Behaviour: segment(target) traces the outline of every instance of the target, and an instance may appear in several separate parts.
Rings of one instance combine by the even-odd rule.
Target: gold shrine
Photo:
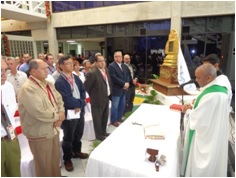
[[[176,30],[171,30],[171,31],[168,37],[168,40],[165,47],[165,54],[167,54],[165,58],[163,63],[160,68],[160,78],[158,79],[150,79],[153,83],[153,88],[158,91],[168,96],[175,95],[187,94],[179,87],[178,81],[177,68],[177,64],[179,48],[179,40],[178,35]]]

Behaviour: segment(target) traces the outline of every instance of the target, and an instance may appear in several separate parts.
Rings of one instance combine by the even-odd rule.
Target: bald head
[[[129,64],[130,64],[131,60],[129,55],[127,54],[125,54],[124,57],[124,63]]]
[[[40,59],[34,59],[30,61],[29,64],[29,71],[30,75],[31,75],[41,81],[45,80],[47,77],[48,73],[47,69],[48,65],[47,63]]]
[[[216,77],[217,76],[215,67],[212,64],[206,63],[202,65],[197,68],[195,72],[196,80],[201,87],[203,87],[213,81]]]

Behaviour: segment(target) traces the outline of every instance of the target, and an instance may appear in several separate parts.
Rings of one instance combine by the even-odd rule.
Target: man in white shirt
[[[7,65],[5,61],[6,60],[1,59],[1,177],[19,177],[21,176],[20,171],[20,163],[21,155],[19,143],[16,135],[13,129],[14,129],[14,119],[13,119],[16,109],[17,105],[15,95],[14,89],[11,83],[7,82],[6,80],[7,78],[6,73]]]
[[[17,63],[15,59],[16,58],[10,57],[8,57],[6,63],[7,61],[7,65],[10,70],[10,72],[7,76],[7,81],[11,83],[13,85],[16,96],[17,96],[19,91],[21,87],[25,82],[27,80],[27,76],[26,73],[25,73],[21,71],[17,71],[16,66],[17,68]]]

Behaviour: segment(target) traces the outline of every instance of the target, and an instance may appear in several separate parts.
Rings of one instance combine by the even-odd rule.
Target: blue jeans
[[[111,123],[113,123],[121,120],[122,117],[124,113],[126,99],[125,92],[123,95],[119,96],[112,96],[112,100],[111,113]]]

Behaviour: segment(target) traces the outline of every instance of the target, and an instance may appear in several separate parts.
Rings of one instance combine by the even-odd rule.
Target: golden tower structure
[[[181,95],[183,92],[181,88],[179,87],[177,73],[178,54],[179,50],[179,40],[178,35],[176,30],[171,30],[171,31],[168,37],[168,40],[165,47],[165,52],[166,56],[163,63],[160,68],[160,78],[158,79],[150,79],[153,83],[153,88],[158,91],[168,96],[175,95]]]

